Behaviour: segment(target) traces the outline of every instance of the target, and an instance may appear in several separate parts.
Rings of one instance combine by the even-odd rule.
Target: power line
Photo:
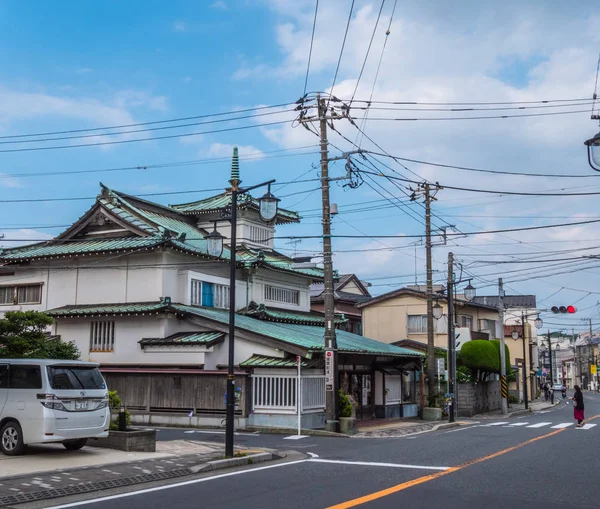
[[[386,0],[382,0],[378,15],[373,30],[367,50],[355,87],[350,103],[354,98],[358,89],[360,81],[362,77],[370,52],[371,48],[380,19]]]
[[[315,12],[314,15],[312,32],[309,52],[307,68],[304,86],[303,96],[306,96],[306,91],[310,68],[312,54],[314,38],[316,26],[317,14],[318,14],[319,0],[316,0]]]
[[[442,106],[487,105],[506,105],[529,104],[569,103],[576,102],[589,101],[589,98],[575,98],[571,99],[554,99],[529,101],[479,102],[434,102],[412,101],[383,101],[368,99],[370,100],[362,100],[356,99],[352,102],[357,102],[379,104],[402,105],[419,105]],[[348,102],[350,101],[344,98],[343,102]]]
[[[35,143],[53,141],[59,141],[75,139],[95,138],[107,136],[113,136],[138,133],[160,131],[170,129],[176,129],[195,126],[213,124],[248,119],[266,116],[276,115],[293,111],[293,110],[272,111],[264,113],[212,120],[175,125],[164,126],[124,131],[116,131],[97,134],[91,134],[46,138],[32,139],[12,141],[0,141],[0,145],[11,144]]]
[[[148,122],[119,125],[82,129],[68,130],[48,132],[24,134],[0,136],[0,139],[8,139],[54,135],[74,133],[89,132],[99,131],[111,129],[118,129],[167,123],[176,122],[229,115],[268,109],[278,108],[295,104],[294,102],[288,102],[274,105],[249,108],[237,110],[230,112],[200,115],[164,120],[152,121]]]
[[[456,112],[497,111],[523,110],[536,109],[561,108],[569,108],[577,106],[587,106],[593,103],[593,101],[588,100],[584,102],[565,104],[553,104],[539,105],[517,106],[485,107],[453,108],[449,107],[445,108],[442,107],[434,108],[386,107],[374,106],[368,103],[364,106],[359,107],[353,106],[352,108],[356,110],[366,110],[368,109],[382,111],[407,111],[430,112]]]
[[[0,150],[0,153],[25,152],[32,151],[53,150],[67,148],[75,148],[95,146],[101,146],[150,141],[179,138],[187,137],[206,134],[211,134],[243,130],[254,128],[274,126],[288,123],[287,120],[256,124],[252,124],[244,126],[231,127],[222,129],[196,132],[179,134],[144,138],[93,143],[87,143],[68,145],[61,145],[45,147],[20,148],[16,149],[6,149]]]
[[[545,177],[568,178],[587,178],[594,177],[598,178],[600,175],[596,174],[593,175],[589,174],[535,174],[524,172],[501,171],[453,165],[447,164],[437,163],[426,161],[396,156],[385,153],[379,153],[371,151],[368,151],[368,153],[385,157],[389,157],[395,160],[397,160],[438,167],[485,173],[505,175],[512,175],[534,177]]]
[[[402,118],[382,117],[370,118],[371,121],[410,121],[408,122],[417,121],[449,121],[472,120],[501,119],[531,117],[566,115],[584,113],[589,113],[589,110],[574,110],[572,111],[541,113],[515,114],[509,115],[488,115],[490,116],[482,115],[478,116],[432,117],[428,118],[424,117],[420,118],[412,117],[414,118]],[[361,117],[348,117],[358,121]]]
[[[97,197],[60,197],[58,198],[39,198],[17,199],[12,199],[0,200],[0,203],[26,203],[49,202],[72,201],[95,200]],[[222,187],[212,189],[202,189],[179,191],[149,193],[145,193],[133,195],[128,195],[136,198],[158,196],[178,195],[185,194],[202,193],[223,191]],[[274,186],[277,185],[284,185],[319,181],[320,179],[316,178],[308,179],[285,182],[271,184]]]
[[[333,93],[338,74],[343,54],[348,33],[349,27],[351,22],[353,10],[354,8],[355,0],[352,0],[352,2],[348,18],[344,36],[341,49],[336,68],[333,81],[331,88],[331,93]],[[329,98],[327,104],[328,107],[330,98]]]
[[[230,161],[231,156],[222,156],[224,157],[209,158],[175,162],[171,162],[123,167],[83,170],[75,170],[40,172],[16,173],[4,173],[0,174],[0,179],[9,178],[22,178],[82,174],[110,172],[132,171],[154,169],[158,169],[170,167],[188,166],[219,163],[219,162]],[[290,154],[270,155],[293,150],[300,150],[317,147],[317,145],[308,145],[291,149],[282,149],[265,152],[255,152],[240,156],[240,160],[245,161],[257,160],[286,157],[295,157],[301,155],[309,155],[319,153],[317,152],[301,152]]]

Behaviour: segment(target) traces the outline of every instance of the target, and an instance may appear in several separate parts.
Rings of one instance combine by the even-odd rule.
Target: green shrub
[[[511,369],[510,356],[510,352],[508,347],[505,343],[505,360],[506,374],[510,373]],[[501,344],[500,340],[492,340],[491,342],[495,347],[497,349],[498,355],[498,374],[500,371],[500,350]]]
[[[121,406],[121,400],[116,390],[108,391],[109,401],[109,407],[112,411],[116,411],[117,415],[113,422],[111,417],[110,430],[115,431],[119,429],[118,424],[118,413]],[[125,412],[126,418],[126,426],[129,427],[131,423],[131,414],[127,411]]]
[[[339,417],[352,417],[352,404],[350,400],[348,395],[341,390],[338,391],[339,399]]]
[[[518,404],[520,401],[520,399],[516,396],[512,394],[509,394],[508,398],[508,402],[511,404]]]

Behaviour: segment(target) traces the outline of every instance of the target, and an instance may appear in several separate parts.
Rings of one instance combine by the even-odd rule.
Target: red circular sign
[[[331,351],[327,351],[329,352],[326,352],[327,357],[331,357],[332,356],[332,352]]]

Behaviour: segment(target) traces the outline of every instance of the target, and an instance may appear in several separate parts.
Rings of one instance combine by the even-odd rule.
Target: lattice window
[[[90,324],[90,351],[113,351],[115,342],[115,321],[92,321]]]
[[[267,229],[252,225],[249,225],[249,236],[251,241],[257,243],[261,244],[268,245],[271,232]]]
[[[224,308],[229,309],[229,286],[216,284],[193,279],[191,282],[191,296],[190,301],[192,305],[208,307]]]
[[[269,301],[283,303],[288,304],[299,305],[300,298],[300,294],[299,290],[296,290],[266,285],[264,287],[264,300]]]

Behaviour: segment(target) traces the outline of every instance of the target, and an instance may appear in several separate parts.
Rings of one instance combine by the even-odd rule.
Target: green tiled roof
[[[294,368],[298,366],[295,359],[291,357],[285,358],[278,358],[254,354],[253,356],[239,364],[240,367],[259,367],[282,368]],[[313,364],[313,363],[306,359],[302,359],[301,366],[305,368]]]
[[[144,338],[137,343],[143,346],[188,345],[204,345],[209,346],[223,340],[226,334],[219,332],[180,332],[164,338]]]
[[[271,308],[261,305],[254,305],[239,312],[250,317],[278,322],[295,323],[305,325],[324,326],[324,315],[316,313],[293,311]],[[346,323],[348,320],[342,315],[335,316],[335,323],[338,324]]]
[[[208,257],[207,242],[204,238],[205,231],[196,227],[192,220],[174,208],[169,208],[114,191],[102,185],[102,193],[96,202],[118,218],[149,237],[131,236],[115,239],[81,239],[65,238],[75,225],[71,227],[56,239],[28,246],[0,250],[0,261],[11,262],[44,258],[56,258],[89,254],[98,254],[119,251],[152,248],[162,245],[203,257]],[[240,245],[237,254],[238,263],[257,263],[271,270],[307,276],[316,280],[323,279],[323,270],[316,268],[293,268],[291,259],[279,253],[245,248]],[[220,259],[224,262],[229,261],[230,251],[225,246]],[[87,214],[93,213],[94,209],[90,209]]]
[[[83,316],[98,315],[129,315],[153,313],[157,313],[165,310],[167,305],[163,302],[143,302],[139,303],[108,304],[88,305],[81,305],[65,306],[46,311],[45,313],[55,317]]]
[[[191,214],[208,213],[218,211],[231,205],[231,194],[226,192],[219,195],[193,202],[175,205],[170,206],[183,214]],[[277,216],[277,224],[295,222],[299,222],[300,216],[295,212],[279,208]],[[238,197],[238,206],[241,208],[251,208],[257,211],[259,210],[259,201],[247,193]]]
[[[236,328],[242,329],[309,350],[311,352],[320,352],[324,350],[324,327],[277,323],[259,320],[247,316],[236,314]],[[338,350],[343,353],[353,353],[372,354],[386,356],[403,356],[422,357],[423,355],[417,352],[384,343],[344,331],[338,330],[336,334],[338,345]],[[172,304],[171,307],[177,311],[190,314],[225,324],[229,324],[228,311],[216,309]]]
[[[171,303],[169,299],[159,302],[155,302],[116,304],[67,306],[48,311],[51,316],[58,317],[102,315],[129,315],[164,312],[168,311],[183,315],[191,315],[224,324],[229,324],[229,311],[224,309],[207,308]],[[311,353],[323,352],[324,348],[324,327],[290,324],[285,324],[259,320],[244,315],[236,314],[236,328],[261,335],[291,345],[306,349]],[[336,334],[338,345],[338,350],[342,353],[352,353],[399,357],[403,356],[418,357],[424,357],[421,353],[411,350],[384,343],[344,331],[338,330]]]
[[[74,242],[62,242],[58,244],[48,242],[40,243],[8,250],[0,250],[0,259],[7,261],[17,261],[19,260],[54,257],[58,258],[68,256],[80,254],[93,254],[135,249],[152,248],[157,246],[166,241],[162,238],[150,237],[125,237],[121,239],[106,239],[82,240]]]

